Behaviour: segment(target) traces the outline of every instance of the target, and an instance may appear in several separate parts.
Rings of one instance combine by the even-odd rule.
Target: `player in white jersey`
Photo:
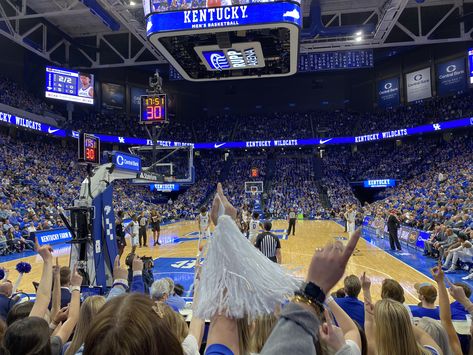
[[[259,231],[262,226],[260,221],[259,218],[259,213],[255,212],[254,212],[251,219],[249,223],[248,234],[249,232],[249,239],[252,244],[255,244],[257,235],[259,234]]]
[[[210,217],[206,207],[202,207],[199,214],[197,218],[199,229],[199,233],[201,238],[206,237],[208,238],[210,235]]]
[[[132,216],[132,220],[125,228],[125,230],[127,230],[130,236],[132,245],[132,249],[131,253],[135,253],[137,247],[139,243],[139,228],[138,217],[135,215]]]
[[[82,97],[86,97],[93,98],[94,96],[94,91],[93,87],[92,78],[90,74],[86,73],[79,73],[80,85],[78,92],[78,96]]]
[[[349,234],[350,235],[355,232],[356,226],[355,221],[356,223],[356,210],[355,206],[350,206],[345,214],[345,217],[347,221],[347,231]]]
[[[248,232],[250,219],[251,215],[247,205],[244,205],[242,210],[241,217],[241,225],[243,234],[247,237],[248,237]]]

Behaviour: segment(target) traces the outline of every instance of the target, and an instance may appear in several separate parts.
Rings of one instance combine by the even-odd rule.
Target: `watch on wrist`
[[[312,282],[307,282],[302,285],[300,292],[306,297],[314,302],[321,303],[325,301],[326,296],[322,289],[314,283]]]

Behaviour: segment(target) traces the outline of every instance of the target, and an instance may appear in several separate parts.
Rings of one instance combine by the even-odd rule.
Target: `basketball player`
[[[199,214],[197,219],[199,228],[199,232],[200,238],[204,238],[202,237],[208,238],[210,235],[210,228],[209,230],[210,224],[210,219],[209,214],[207,211],[206,207],[202,207]]]
[[[259,229],[262,227],[261,223],[259,220],[259,213],[255,212],[254,212],[251,219],[249,223],[249,239],[253,245],[254,244],[255,244]]]
[[[251,215],[247,205],[245,204],[242,211],[241,218],[242,224],[241,222],[242,227],[242,231],[245,236],[247,236],[248,232],[250,219]]]
[[[347,231],[349,234],[350,235],[355,232],[356,227],[355,223],[356,217],[356,210],[354,205],[352,206],[348,206],[348,208],[345,214],[345,217],[347,221]]]
[[[87,73],[79,73],[79,77],[81,84],[81,85],[78,91],[78,96],[82,97],[86,97],[93,98],[94,94],[94,91],[91,82],[91,75]]]
[[[129,235],[130,235],[132,245],[132,249],[131,254],[135,254],[136,249],[139,244],[139,228],[138,217],[134,214],[132,217],[132,221],[124,228],[129,231]]]
[[[155,209],[151,211],[151,226],[153,233],[154,245],[161,245],[159,241],[160,231],[160,218],[161,220],[159,213]]]

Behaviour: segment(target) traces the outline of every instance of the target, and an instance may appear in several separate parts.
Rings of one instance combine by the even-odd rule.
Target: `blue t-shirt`
[[[411,310],[413,317],[421,318],[424,317],[428,317],[433,319],[440,320],[439,308],[437,306],[435,309],[431,309],[425,308],[418,306],[409,306]]]
[[[356,321],[363,329],[364,327],[365,314],[364,309],[364,303],[356,298],[352,297],[345,297],[343,298],[334,298],[335,302],[347,313],[349,317]]]
[[[466,319],[466,315],[469,314],[461,303],[457,301],[456,301],[452,303],[451,304],[450,306],[451,310],[452,320],[464,320]]]
[[[209,346],[208,346],[205,352],[205,355],[234,355],[234,354],[227,346],[220,344],[213,344]]]

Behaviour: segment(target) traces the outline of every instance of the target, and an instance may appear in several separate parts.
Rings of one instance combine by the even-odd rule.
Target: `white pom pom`
[[[278,264],[271,261],[256,248],[243,236],[232,218],[226,215],[221,215],[218,220],[218,224],[214,232],[213,240],[207,252],[207,256],[202,268],[201,276],[197,291],[199,295],[195,310],[197,316],[202,319],[209,319],[218,314],[223,314],[228,317],[237,319],[246,316],[251,319],[272,312],[298,289],[301,282],[293,277]]]

